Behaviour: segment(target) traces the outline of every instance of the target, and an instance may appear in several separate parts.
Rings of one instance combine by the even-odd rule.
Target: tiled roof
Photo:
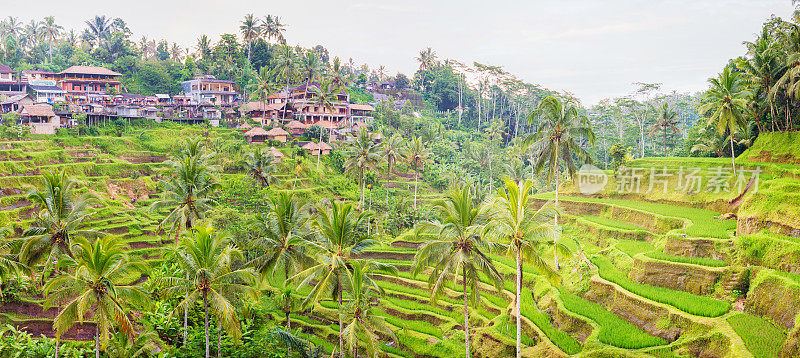
[[[63,71],[59,72],[59,74],[92,74],[97,75],[118,76],[122,76],[122,74],[116,72],[102,67],[92,66],[72,66]]]
[[[358,104],[351,104],[350,106],[351,110],[359,110],[370,111],[374,111],[375,109],[374,107],[370,105]]]

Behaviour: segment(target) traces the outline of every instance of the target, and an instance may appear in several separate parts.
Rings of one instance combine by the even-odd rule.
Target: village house
[[[273,159],[270,164],[275,164],[282,163],[282,161],[285,156],[284,154],[275,148],[274,147],[270,147],[269,152],[270,155],[272,155]]]
[[[28,94],[18,94],[5,99],[7,100],[0,101],[0,113],[19,112],[21,108],[27,105],[31,105],[35,102],[32,96]]]
[[[254,127],[243,134],[247,139],[248,143],[262,143],[266,141],[268,136],[267,131],[260,127]]]
[[[309,142],[304,145],[301,148],[307,151],[312,155],[325,155],[329,155],[331,150],[333,149],[331,146],[324,142],[317,143],[313,142]]]
[[[102,67],[90,66],[73,66],[54,75],[59,87],[67,92],[66,95],[67,100],[74,103],[96,103],[111,100],[111,96],[108,95],[108,91],[112,90],[117,93],[120,91],[120,79],[123,75],[113,71]]]
[[[358,122],[358,121],[367,123],[371,123],[373,120],[373,114],[375,110],[374,106],[363,104],[350,104],[350,115],[351,121]]]
[[[23,94],[27,92],[27,84],[24,82],[16,81],[14,78],[14,71],[7,65],[0,65],[0,95],[14,96],[16,95]]]
[[[49,104],[32,104],[28,105],[25,105],[20,112],[20,123],[31,125],[31,132],[35,134],[55,134],[57,128],[61,126],[60,117],[56,116],[52,108]]]
[[[55,79],[55,73],[50,71],[36,70],[24,70],[21,74],[21,81],[26,82],[30,85],[56,86],[57,82]]]
[[[275,127],[265,133],[267,133],[267,139],[270,140],[275,140],[284,143],[287,141],[287,137],[290,136],[288,132],[279,127]]]
[[[349,96],[346,92],[342,91],[336,94],[336,99],[331,108],[326,108],[313,101],[313,93],[310,88],[320,85],[315,82],[310,83],[304,83],[290,90],[288,100],[296,110],[295,118],[297,118],[305,124],[309,125],[316,124],[320,121],[328,121],[334,123],[339,123],[344,121],[348,116],[348,106]]]
[[[36,102],[47,103],[53,104],[54,103],[60,103],[66,101],[66,91],[54,85],[39,85],[29,84],[28,89],[30,94],[31,92]]]
[[[294,112],[291,104],[285,102],[269,103],[265,103],[262,101],[252,101],[239,106],[239,112],[241,116],[246,116],[258,121],[263,125],[267,125],[274,120],[279,119],[287,120],[293,118]]]
[[[307,125],[295,120],[293,120],[288,123],[284,126],[290,131],[292,135],[296,136],[304,134],[307,128]]]
[[[201,105],[205,104],[214,105],[232,105],[238,98],[238,94],[235,90],[233,81],[216,79],[214,76],[208,75],[201,76],[191,80],[182,82],[181,84],[184,94],[190,98],[190,104],[195,105]]]

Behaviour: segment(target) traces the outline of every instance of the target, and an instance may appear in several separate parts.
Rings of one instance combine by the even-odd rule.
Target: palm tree
[[[127,314],[131,306],[145,307],[149,299],[148,294],[137,287],[128,284],[133,276],[146,272],[145,263],[130,261],[122,242],[112,237],[95,240],[92,244],[84,238],[77,238],[73,249],[76,259],[64,255],[66,265],[76,268],[72,274],[56,277],[47,284],[44,290],[47,294],[46,308],[62,302],[68,302],[55,318],[53,324],[57,339],[76,323],[83,323],[89,311],[96,326],[95,337],[95,356],[99,358],[101,349],[106,346],[114,326],[122,333],[133,339],[134,335],[133,325]]]
[[[159,340],[158,334],[153,331],[147,331],[143,332],[138,332],[133,340],[128,335],[118,333],[114,335],[106,349],[106,352],[109,358],[128,358],[149,357],[155,352],[159,350],[159,346],[155,343]]]
[[[351,273],[346,284],[348,295],[348,301],[345,305],[344,314],[347,319],[347,323],[342,333],[345,338],[349,351],[353,352],[353,357],[358,357],[358,347],[360,342],[364,345],[369,356],[377,357],[379,337],[378,332],[397,341],[396,336],[383,317],[379,316],[375,311],[373,300],[377,301],[379,295],[383,295],[383,291],[371,277],[379,272],[397,275],[397,269],[391,265],[379,263],[373,260],[354,260],[350,263]]]
[[[516,183],[520,184],[527,179],[531,177],[530,173],[526,170],[524,163],[518,159],[514,159],[504,165],[507,176]]]
[[[560,179],[559,163],[563,162],[571,178],[577,170],[574,158],[587,162],[591,162],[591,158],[588,152],[580,145],[581,141],[587,141],[589,145],[593,145],[594,135],[587,118],[579,112],[578,108],[569,101],[565,103],[555,96],[548,96],[542,100],[537,109],[529,117],[529,123],[533,123],[535,119],[540,119],[536,131],[527,141],[533,141],[533,147],[536,158],[534,165],[537,172],[544,170],[546,165],[548,185],[555,178],[555,206],[558,207],[558,198]],[[559,271],[558,255],[554,253],[555,268]],[[557,212],[554,217],[555,226],[559,224]]]
[[[246,14],[240,26],[240,30],[242,34],[244,40],[247,44],[248,52],[248,67],[251,63],[251,49],[252,41],[256,40],[261,35],[262,29],[258,24],[253,14]]]
[[[534,212],[532,199],[530,195],[533,184],[530,180],[525,180],[521,186],[509,179],[504,179],[505,187],[501,189],[491,203],[493,211],[492,218],[487,227],[487,235],[508,242],[506,251],[506,255],[516,257],[516,288],[515,299],[516,331],[516,357],[520,358],[522,349],[521,342],[521,307],[522,267],[524,259],[552,282],[557,282],[559,275],[538,255],[537,250],[542,244],[552,243],[563,250],[568,251],[563,244],[558,244],[555,238],[558,234],[557,226],[553,225],[553,217],[555,212],[551,205],[544,205]]]
[[[375,244],[373,240],[364,237],[358,229],[366,224],[368,214],[360,213],[349,203],[337,202],[332,204],[330,208],[322,207],[318,208],[318,213],[313,224],[316,232],[317,240],[311,241],[308,246],[311,252],[316,258],[317,263],[295,276],[302,279],[300,286],[315,284],[303,303],[304,307],[308,307],[327,296],[337,300],[339,312],[339,354],[344,355],[342,300],[343,285],[348,281],[351,274],[349,267],[354,256],[359,254],[367,248]]]
[[[414,205],[415,210],[417,207],[418,177],[419,169],[423,168],[425,163],[428,161],[431,154],[422,141],[420,137],[414,136],[408,141],[407,140],[404,150],[405,161],[414,169],[415,174]]]
[[[675,119],[678,113],[671,107],[670,107],[668,103],[664,102],[661,107],[660,113],[657,122],[650,126],[649,138],[653,136],[659,131],[663,131],[664,141],[664,156],[667,157],[667,143],[669,134],[676,134],[681,132],[678,127],[679,121]]]
[[[8,276],[24,273],[29,274],[30,272],[30,268],[20,261],[19,252],[19,246],[20,242],[16,240],[5,240],[12,235],[13,231],[6,227],[2,227],[0,231],[0,298],[4,297],[2,289],[7,283]]]
[[[6,35],[11,36],[15,39],[18,40],[23,31],[23,26],[17,17],[8,16],[8,18],[4,22],[5,26],[4,27]]]
[[[428,70],[435,62],[437,57],[435,52],[429,47],[419,51],[419,56],[415,58],[419,63],[419,68],[424,72]]]
[[[743,127],[746,122],[747,105],[751,93],[744,87],[744,83],[739,72],[732,70],[730,66],[726,66],[718,78],[712,78],[708,80],[712,87],[705,93],[705,97],[709,101],[700,107],[701,112],[709,116],[709,122],[715,124],[720,135],[724,134],[727,131],[730,137],[730,145],[733,173],[735,177],[735,159],[733,137],[736,131]]]
[[[337,96],[336,91],[330,81],[324,81],[319,87],[315,86],[311,86],[310,91],[312,94],[311,101],[315,102],[320,107],[327,111],[334,112],[334,102],[337,102]],[[315,169],[319,170],[319,163],[322,152],[321,147],[318,151],[317,168]],[[324,128],[320,126],[320,136],[319,141],[321,146],[322,140],[322,135],[324,131]],[[330,132],[329,134],[329,143],[330,141]]]
[[[272,75],[268,67],[264,65],[260,70],[255,78],[255,82],[250,84],[248,88],[256,99],[260,99],[262,102],[262,116],[266,118],[267,106],[267,101],[269,97],[278,91],[278,86],[272,82]]]
[[[292,48],[284,44],[279,49],[275,59],[275,65],[274,70],[278,78],[284,78],[287,92],[290,85],[290,81],[294,76],[296,64],[296,57]],[[286,118],[286,106],[285,106],[281,117]]]
[[[191,229],[194,222],[203,218],[206,211],[217,203],[210,195],[220,186],[213,180],[213,168],[207,165],[205,161],[196,156],[185,156],[171,160],[171,165],[175,175],[163,182],[164,191],[161,198],[153,203],[150,207],[151,212],[167,208],[171,210],[158,226],[170,225],[169,231],[177,234],[183,229]]]
[[[329,75],[337,92],[344,91],[347,89],[347,82],[344,69],[343,68],[340,59],[337,57],[335,57],[332,62]]]
[[[355,174],[357,178],[358,184],[361,190],[361,194],[358,208],[363,210],[365,189],[365,182],[364,177],[368,171],[377,171],[377,166],[380,161],[380,148],[372,140],[368,132],[365,128],[361,128],[358,136],[355,141],[349,144],[343,155],[347,158],[344,163],[345,173],[351,174]]]
[[[34,214],[34,223],[22,234],[25,238],[19,252],[19,257],[21,261],[29,266],[43,262],[45,266],[42,272],[41,283],[50,275],[53,266],[62,255],[71,255],[72,241],[75,237],[86,237],[93,238],[100,235],[97,231],[82,227],[90,215],[89,206],[96,201],[90,194],[77,195],[76,190],[77,183],[68,177],[64,168],[59,173],[46,171],[42,175],[44,182],[43,188],[31,191],[27,196],[28,200],[39,207],[39,211]]]
[[[282,274],[282,280],[288,282],[292,276],[312,263],[307,251],[310,220],[309,208],[301,199],[290,193],[280,192],[274,197],[268,199],[267,206],[267,213],[263,219],[263,225],[258,228],[261,233],[260,237],[252,242],[251,246],[257,250],[254,257],[248,262],[262,275],[262,281],[273,282],[276,278],[276,273]]]
[[[202,35],[197,41],[196,49],[199,56],[203,61],[208,60],[211,56],[211,46],[212,48],[211,42],[207,35]]]
[[[177,43],[173,43],[170,50],[170,55],[174,61],[179,62],[183,61],[182,60],[183,55],[184,51],[183,50]]]
[[[452,190],[439,202],[433,208],[440,220],[421,224],[431,239],[423,244],[417,252],[412,267],[413,276],[419,275],[426,267],[432,267],[433,271],[429,275],[428,284],[431,290],[431,303],[435,305],[439,297],[444,294],[446,281],[451,280],[457,285],[458,276],[461,275],[462,291],[464,306],[464,323],[466,358],[470,358],[469,301],[475,304],[480,300],[480,274],[485,275],[494,285],[499,293],[502,287],[502,277],[485,252],[492,249],[492,245],[482,239],[484,226],[488,218],[483,204],[475,204],[469,187],[464,186],[460,188]]]
[[[177,258],[183,268],[188,272],[192,272],[192,278],[166,277],[162,278],[163,285],[166,289],[166,294],[180,295],[185,297],[176,307],[172,314],[191,307],[199,300],[203,301],[205,324],[205,357],[210,358],[209,331],[209,307],[216,316],[221,327],[226,329],[229,335],[238,340],[241,335],[239,321],[232,301],[234,297],[258,297],[258,291],[253,288],[255,281],[255,276],[251,269],[231,269],[232,260],[242,257],[240,251],[229,244],[229,238],[218,235],[210,225],[201,224],[196,227],[191,236],[184,236],[180,244],[181,248]]]
[[[48,41],[50,62],[52,62],[52,52],[53,44],[56,43],[58,37],[63,29],[62,26],[55,23],[55,18],[52,16],[48,16],[43,19],[42,25],[42,29],[47,40]]]
[[[396,135],[393,135],[381,143],[381,154],[387,165],[386,178],[387,182],[386,189],[386,204],[388,208],[389,192],[389,182],[393,165],[397,160],[402,158],[402,153],[404,145],[402,138]]]
[[[321,64],[319,58],[315,52],[309,51],[301,58],[301,62],[300,64],[302,76],[306,83],[308,85],[319,77],[321,69]]]
[[[278,181],[277,178],[271,174],[276,172],[276,168],[273,155],[265,148],[261,148],[245,154],[245,169],[248,173],[258,183],[263,186],[268,186]]]
[[[108,18],[104,16],[96,16],[90,20],[84,21],[88,28],[87,31],[90,40],[96,43],[97,47],[103,42],[107,41],[111,33],[112,23],[112,19]]]

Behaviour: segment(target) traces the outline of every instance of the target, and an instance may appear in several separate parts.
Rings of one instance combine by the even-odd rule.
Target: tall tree
[[[376,357],[379,350],[377,346],[380,341],[379,333],[391,338],[396,342],[396,336],[383,317],[378,314],[373,301],[377,301],[384,292],[372,277],[376,274],[381,273],[397,274],[397,270],[394,266],[367,259],[352,260],[350,267],[352,272],[348,277],[346,284],[349,299],[345,305],[344,312],[347,322],[342,334],[345,338],[348,347],[354,357],[358,357],[359,344],[364,345],[369,356]]]
[[[44,182],[43,188],[31,191],[27,197],[29,201],[38,207],[39,211],[34,214],[33,223],[23,234],[24,240],[19,252],[19,256],[22,262],[30,266],[35,264],[44,263],[41,280],[42,284],[49,277],[56,262],[64,255],[71,256],[72,240],[78,237],[96,238],[101,234],[97,231],[83,227],[92,212],[88,207],[97,201],[89,194],[78,195],[75,181],[67,176],[66,170],[62,169],[59,173],[46,171],[42,175]]]
[[[423,142],[420,137],[414,136],[407,142],[403,150],[403,154],[406,162],[414,169],[415,177],[414,204],[414,209],[418,208],[417,207],[418,180],[419,170],[423,168],[426,162],[429,162],[431,154]]]
[[[87,31],[88,39],[94,44],[99,47],[102,43],[108,41],[112,31],[112,26],[113,20],[104,16],[100,16],[98,15],[89,20],[85,21],[85,23],[87,26]]]
[[[361,128],[355,141],[349,143],[344,154],[346,158],[344,165],[345,173],[351,174],[355,174],[359,186],[361,190],[359,205],[359,209],[363,210],[365,194],[365,176],[368,171],[377,171],[377,167],[380,161],[380,148],[372,139],[369,133],[365,128]]]
[[[516,357],[520,358],[522,350],[521,339],[522,332],[521,321],[521,289],[523,282],[523,264],[527,262],[552,282],[558,282],[559,275],[538,255],[538,249],[545,244],[556,243],[555,237],[560,233],[553,221],[555,212],[551,205],[543,205],[537,210],[530,195],[533,184],[530,180],[526,180],[519,185],[510,179],[504,179],[505,186],[499,190],[491,203],[492,211],[492,218],[487,227],[487,234],[491,237],[497,238],[506,244],[506,255],[516,257],[516,282],[515,305],[516,327]]]
[[[129,317],[130,307],[144,307],[149,301],[149,295],[137,287],[128,284],[132,274],[140,274],[146,271],[146,264],[129,260],[121,240],[111,237],[90,242],[84,238],[75,239],[75,259],[68,256],[63,256],[66,266],[74,268],[72,274],[56,277],[45,286],[47,296],[46,307],[52,307],[63,302],[68,302],[52,322],[57,339],[76,323],[83,323],[89,312],[95,324],[95,357],[99,358],[101,348],[107,345],[111,332],[115,327],[132,340],[134,335],[133,325]]]
[[[258,21],[256,19],[253,14],[247,14],[241,23],[240,28],[241,33],[244,40],[247,45],[248,53],[248,66],[252,65],[251,64],[251,58],[252,42],[256,39],[260,37],[262,32],[262,27],[258,25]]]
[[[338,101],[337,97],[337,93],[333,85],[330,81],[324,81],[319,87],[315,86],[311,86],[310,91],[312,94],[311,100],[324,111],[328,111],[332,113],[335,112],[334,103]],[[319,170],[319,162],[322,155],[322,135],[325,129],[320,125],[320,132],[319,143],[320,147],[317,154],[317,170]],[[330,141],[330,127],[329,130],[329,143]],[[323,124],[321,120],[319,124]]]
[[[679,121],[675,119],[678,114],[667,102],[664,102],[660,108],[659,115],[657,122],[650,126],[650,131],[649,136],[651,137],[660,131],[663,133],[664,145],[664,156],[667,157],[667,147],[669,135],[680,133],[680,129],[678,127]]]
[[[42,27],[43,31],[48,43],[48,51],[51,63],[52,61],[52,52],[53,46],[56,42],[63,28],[62,26],[57,24],[53,16],[45,17],[42,23]]]
[[[314,227],[317,239],[310,242],[309,248],[317,263],[295,276],[302,279],[301,286],[314,284],[304,302],[304,306],[308,307],[320,301],[324,297],[330,297],[338,302],[339,318],[339,356],[344,355],[342,300],[343,287],[351,275],[350,267],[352,258],[376,243],[373,240],[366,238],[359,229],[365,225],[368,217],[367,213],[359,213],[351,204],[340,202],[331,203],[331,208],[320,207],[314,222]]]
[[[482,238],[487,218],[484,203],[476,204],[469,188],[465,186],[451,191],[433,208],[439,220],[421,224],[431,239],[424,243],[417,252],[412,267],[413,276],[419,275],[424,269],[431,267],[428,284],[431,290],[431,304],[435,305],[438,299],[444,294],[446,281],[452,280],[456,285],[460,274],[464,307],[464,326],[466,357],[470,358],[469,302],[476,304],[480,299],[480,275],[485,275],[494,285],[499,293],[502,288],[502,276],[486,254],[492,246]]]
[[[536,131],[528,140],[532,140],[536,158],[534,165],[537,172],[546,170],[548,184],[555,179],[555,204],[558,208],[558,197],[561,173],[558,165],[563,162],[569,174],[572,178],[577,170],[575,159],[591,163],[591,157],[587,150],[581,145],[581,141],[586,141],[589,145],[593,145],[595,137],[588,120],[571,101],[564,102],[558,98],[551,95],[542,100],[538,107],[529,117],[529,123],[534,123],[535,119],[539,121]],[[559,271],[558,252],[554,253],[555,268]],[[558,213],[554,217],[555,225],[558,225]]]
[[[210,358],[209,331],[209,307],[221,326],[236,340],[241,338],[240,325],[233,302],[235,297],[258,297],[258,291],[254,288],[255,276],[251,269],[234,269],[231,265],[232,261],[241,257],[240,251],[228,243],[230,239],[215,232],[212,226],[203,224],[196,227],[192,234],[183,237],[177,259],[187,272],[191,272],[191,279],[168,277],[161,278],[167,294],[184,296],[185,297],[176,307],[172,314],[192,306],[198,301],[202,299],[204,310],[205,345],[205,357]]]
[[[733,174],[736,174],[734,146],[733,137],[736,131],[743,127],[746,123],[746,114],[748,110],[748,102],[750,97],[750,93],[745,87],[740,72],[734,71],[730,66],[726,66],[718,77],[709,79],[711,85],[710,89],[706,91],[705,96],[708,102],[704,104],[700,107],[701,112],[708,116],[709,122],[715,124],[720,135],[724,134],[727,131],[730,137],[730,146]]]
[[[278,181],[277,179],[272,173],[276,173],[276,167],[274,163],[274,156],[265,148],[256,148],[253,152],[246,152],[244,165],[247,172],[254,180],[262,186],[268,186]]]

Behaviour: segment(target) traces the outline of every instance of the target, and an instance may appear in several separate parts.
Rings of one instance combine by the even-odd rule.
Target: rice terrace
[[[145,10],[88,1],[5,5],[0,25],[0,357],[676,357],[800,357],[800,5],[794,1],[675,1],[682,6],[613,1],[602,5],[587,1],[465,5],[452,2],[265,4],[234,0],[224,8],[205,0],[188,8],[142,0]],[[634,45],[640,35],[660,43]]]

